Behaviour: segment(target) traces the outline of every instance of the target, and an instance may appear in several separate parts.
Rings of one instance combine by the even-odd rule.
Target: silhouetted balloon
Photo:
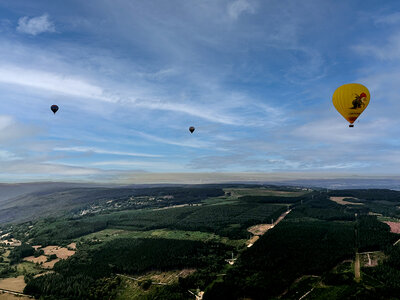
[[[341,86],[335,90],[332,101],[335,107],[342,116],[350,123],[349,127],[353,127],[353,124],[359,116],[365,109],[368,105],[370,100],[370,94],[367,88],[360,84],[354,83],[346,84]]]
[[[51,108],[52,112],[55,114],[59,109],[60,108],[56,105],[52,105]]]
[[[195,130],[195,127],[191,126],[189,129],[189,130],[192,134]]]

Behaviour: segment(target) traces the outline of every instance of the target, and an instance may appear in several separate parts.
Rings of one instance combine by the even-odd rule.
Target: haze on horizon
[[[0,182],[44,181],[129,182],[146,178],[151,181],[177,181],[208,176],[216,181],[228,179],[249,180],[253,178],[312,178],[396,176],[400,166],[399,112],[400,4],[396,1],[347,1],[342,3],[314,0],[295,2],[287,0],[151,1],[106,0],[72,1],[65,2],[16,0],[0,2]],[[371,103],[351,130],[332,105],[332,94],[337,87],[350,81],[366,85],[371,93]],[[54,116],[49,109],[52,104],[60,105],[60,111]],[[196,126],[196,131],[191,135],[188,130],[189,126]]]

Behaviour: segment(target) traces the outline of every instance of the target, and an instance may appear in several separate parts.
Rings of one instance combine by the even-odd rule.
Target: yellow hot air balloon
[[[336,89],[333,95],[333,104],[339,113],[350,123],[349,127],[354,127],[353,123],[354,123],[359,116],[365,109],[368,105],[370,100],[370,94],[367,88],[361,84],[356,83],[352,83],[343,85]]]

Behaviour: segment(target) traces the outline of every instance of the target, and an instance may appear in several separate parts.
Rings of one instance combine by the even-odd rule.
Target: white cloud
[[[236,20],[241,14],[246,12],[249,13],[255,13],[255,9],[253,5],[247,0],[237,0],[229,4],[227,10],[228,10],[228,14],[232,19]]]
[[[158,157],[162,157],[162,155],[157,155],[141,153],[128,152],[107,150],[93,147],[59,147],[52,149],[55,151],[77,152],[83,152],[101,154],[117,155],[124,156],[146,157],[154,157],[152,158]]]
[[[35,88],[41,89],[68,95],[75,96],[100,99],[104,101],[112,102],[112,99],[108,98],[103,95],[103,90],[99,87],[91,84],[82,79],[64,76],[60,74],[51,73],[38,70],[22,68],[11,66],[4,66],[0,66],[0,82],[4,83],[20,85]]]
[[[219,112],[214,109],[209,109],[204,106],[200,106],[192,104],[186,104],[174,102],[170,102],[158,100],[138,99],[130,99],[131,103],[138,107],[150,109],[154,110],[173,111],[191,115],[207,120],[218,123],[226,124],[231,125],[237,125],[242,122],[240,121],[237,116],[231,116],[227,114],[223,114]]]
[[[43,14],[42,16],[30,18],[26,16],[19,19],[17,28],[16,28],[18,32],[24,33],[32,35],[35,35],[46,32],[55,32],[55,27],[53,23],[49,20],[49,16],[47,14]]]
[[[212,144],[205,142],[194,140],[186,141],[188,142],[182,141],[173,141],[175,140],[159,137],[141,132],[137,132],[138,135],[152,141],[172,145],[183,147],[196,148],[211,148]]]

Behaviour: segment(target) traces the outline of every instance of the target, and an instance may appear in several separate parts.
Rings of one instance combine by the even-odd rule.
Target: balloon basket
[[[355,126],[352,124],[349,125],[350,129],[351,128]]]

